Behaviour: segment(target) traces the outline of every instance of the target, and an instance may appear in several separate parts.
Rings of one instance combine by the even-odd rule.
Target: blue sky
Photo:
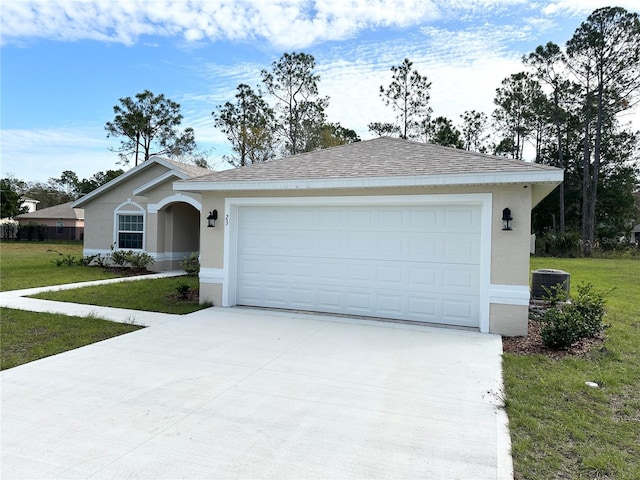
[[[523,69],[521,58],[549,40],[564,45],[576,28],[595,9],[609,4],[595,0],[236,0],[138,0],[3,0],[0,7],[1,103],[1,173],[27,181],[45,181],[70,169],[85,179],[98,171],[119,168],[117,155],[108,150],[119,142],[105,137],[104,124],[113,119],[113,108],[121,97],[132,97],[146,89],[180,103],[184,127],[193,127],[199,147],[210,152],[209,162],[215,167],[224,167],[220,157],[230,149],[225,137],[215,129],[211,113],[217,105],[233,99],[238,83],[259,84],[260,70],[268,67],[285,52],[302,51],[315,56],[321,96],[330,96],[329,120],[355,130],[364,139],[372,137],[366,126],[371,121],[392,121],[394,113],[381,101],[377,90],[390,82],[390,67],[401,63],[406,56],[414,62],[414,67],[432,82],[431,105],[435,115],[445,115],[457,123],[462,112],[474,109],[491,114],[495,90],[504,78]],[[620,0],[615,5],[638,12],[637,0]],[[640,129],[640,115],[637,110],[624,118]]]

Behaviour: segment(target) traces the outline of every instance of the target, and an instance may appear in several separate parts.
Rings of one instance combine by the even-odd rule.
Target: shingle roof
[[[206,182],[220,183],[237,182],[358,178],[453,175],[460,174],[466,175],[513,172],[532,172],[559,171],[555,167],[515,160],[430,144],[386,137],[305,153],[272,161],[204,175],[185,182],[187,183]]]
[[[205,168],[200,167],[192,164],[188,164],[170,159],[165,157],[161,157],[164,161],[174,166],[178,170],[182,172],[192,178],[212,173],[212,170]]]
[[[16,219],[71,219],[80,220],[84,219],[84,210],[79,208],[72,208],[72,202],[61,204],[17,216]]]
[[[170,171],[176,172],[180,174],[175,176],[184,176],[187,180],[196,177],[212,173],[212,170],[158,156],[152,156],[148,160],[141,163],[93,191],[77,200],[73,203],[77,207],[81,207],[101,195],[105,192],[115,187],[121,183],[133,177],[139,173],[155,165],[162,165]]]

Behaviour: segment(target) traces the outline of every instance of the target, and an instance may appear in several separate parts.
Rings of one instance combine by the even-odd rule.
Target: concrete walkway
[[[77,315],[91,314],[117,321],[133,321],[151,327],[1,372],[1,479],[56,479],[291,478],[361,479],[365,478],[502,479],[513,478],[505,411],[501,407],[501,337],[462,330],[239,308],[212,308],[181,316],[26,299],[21,292],[0,293],[0,305],[39,311],[56,311]]]
[[[178,270],[153,274],[116,278],[111,279],[32,288],[19,290],[0,292],[0,306],[29,311],[58,313],[77,316],[95,316],[104,319],[122,323],[134,323],[139,325],[150,326],[163,323],[174,318],[180,318],[180,316],[153,312],[87,305],[28,298],[28,296],[48,291],[69,290],[89,286],[162,278],[176,277],[185,275],[184,271]]]

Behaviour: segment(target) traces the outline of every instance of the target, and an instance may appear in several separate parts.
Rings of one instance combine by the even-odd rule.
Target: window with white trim
[[[144,216],[136,214],[118,214],[118,224],[117,240],[118,248],[123,249],[143,249]]]

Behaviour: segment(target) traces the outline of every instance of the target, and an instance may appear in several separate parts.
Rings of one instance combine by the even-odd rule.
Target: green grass
[[[0,368],[5,369],[133,331],[143,327],[118,323],[91,317],[72,317],[59,314],[40,313],[0,308]],[[82,246],[78,244],[31,242],[1,242],[0,250],[1,291],[103,279],[118,277],[118,274],[94,267],[68,266],[57,267],[54,263],[56,259],[70,255],[80,259],[82,255]],[[179,283],[188,284],[191,290],[198,288],[198,278],[181,277],[155,280],[146,279],[95,287],[88,287],[43,295],[38,297],[73,302],[179,314],[192,312],[207,307],[196,302],[178,300],[175,286]]]
[[[117,323],[92,317],[84,318],[48,313],[38,313],[4,308],[0,308],[0,336],[2,340],[2,347],[0,351],[0,369],[6,369],[76,348],[140,329],[137,325]]]
[[[505,403],[510,422],[515,479],[640,479],[640,262],[631,260],[532,258],[531,269],[544,268],[563,269],[571,274],[572,293],[579,282],[591,282],[599,292],[615,288],[607,297],[608,314],[604,322],[610,325],[604,345],[594,349],[587,358],[566,358],[555,361],[539,355],[522,355],[504,354]],[[594,389],[585,386],[585,381],[596,381],[602,388]]]
[[[32,296],[35,298],[112,307],[176,314],[186,314],[209,307],[211,304],[200,304],[196,301],[186,301],[175,298],[177,294],[176,285],[181,284],[187,284],[193,290],[199,288],[199,283],[196,277],[180,277],[156,279],[147,279],[116,283],[108,285],[90,286],[76,289],[42,293]]]
[[[54,261],[70,255],[78,260],[82,258],[82,244],[74,243],[22,242],[10,241],[1,241],[0,246],[0,291],[4,291],[51,285],[55,285],[119,277],[116,273],[106,271],[97,267],[71,266],[56,266]]]

